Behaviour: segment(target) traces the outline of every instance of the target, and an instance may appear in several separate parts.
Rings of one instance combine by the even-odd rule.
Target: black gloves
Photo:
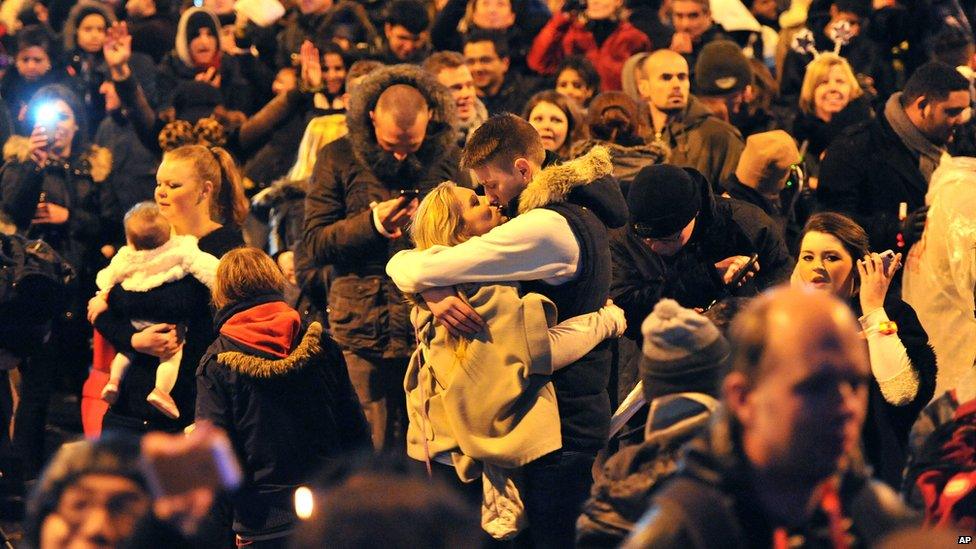
[[[924,206],[908,214],[906,218],[901,223],[900,230],[904,239],[905,247],[908,248],[920,239],[924,229],[929,206]]]

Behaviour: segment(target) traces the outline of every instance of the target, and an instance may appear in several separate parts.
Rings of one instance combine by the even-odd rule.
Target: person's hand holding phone
[[[47,161],[49,157],[49,152],[48,150],[50,137],[46,129],[41,124],[34,127],[29,140],[28,148],[31,160],[42,167]]]
[[[378,203],[374,208],[375,213],[385,232],[391,235],[390,238],[398,238],[402,235],[402,231],[411,220],[419,204],[419,199],[412,195],[407,194]]]
[[[883,306],[888,289],[895,274],[901,265],[902,254],[893,254],[889,251],[884,254],[872,253],[857,261],[856,267],[860,281],[859,299],[863,314],[867,314]]]
[[[193,535],[209,511],[216,493],[222,490],[232,491],[240,484],[242,476],[241,469],[225,432],[207,421],[198,421],[188,435],[154,432],[146,434],[142,440],[143,467],[150,489],[154,496],[153,509],[157,518],[175,525],[186,535]]]
[[[749,256],[732,256],[722,260],[715,264],[715,268],[725,285],[735,288],[740,287],[753,278],[760,269],[759,263]],[[754,266],[749,265],[754,262]]]

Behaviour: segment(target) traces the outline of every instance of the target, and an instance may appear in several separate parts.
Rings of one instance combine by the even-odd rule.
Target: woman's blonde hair
[[[184,145],[164,153],[163,160],[182,161],[192,162],[192,171],[198,175],[201,181],[210,181],[213,185],[213,196],[210,202],[210,215],[213,220],[222,224],[242,225],[247,215],[249,203],[244,193],[243,179],[231,154],[221,147],[208,147],[201,145]]]
[[[410,227],[410,235],[417,249],[422,250],[437,245],[454,246],[468,239],[465,224],[462,216],[465,209],[452,190],[457,186],[452,182],[448,181],[442,183],[432,190],[420,203]]]
[[[286,283],[284,276],[274,261],[262,250],[250,247],[240,247],[227,252],[221,259],[218,266],[212,293],[214,304],[218,309],[228,305],[248,300],[262,295],[282,293]]]
[[[319,154],[324,146],[345,135],[348,131],[345,120],[345,114],[331,114],[317,117],[312,119],[307,126],[299,146],[296,161],[288,173],[288,179],[294,181],[305,181],[311,177]]]
[[[828,79],[829,71],[836,66],[841,67],[851,86],[850,101],[863,96],[863,91],[854,73],[846,59],[833,53],[822,53],[811,62],[807,66],[799,97],[799,109],[806,114],[815,114],[814,93],[816,88]]]

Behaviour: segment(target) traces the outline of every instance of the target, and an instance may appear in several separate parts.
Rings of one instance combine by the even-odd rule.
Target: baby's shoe
[[[174,401],[170,395],[157,387],[147,396],[147,401],[165,415],[171,419],[175,419],[179,418],[179,411]]]

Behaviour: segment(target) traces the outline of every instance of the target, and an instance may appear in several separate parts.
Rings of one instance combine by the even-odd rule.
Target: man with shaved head
[[[648,55],[639,74],[638,88],[642,97],[647,103],[656,140],[667,145],[672,150],[668,163],[681,167],[693,167],[705,176],[713,188],[733,174],[744,146],[741,136],[733,126],[713,115],[709,109],[690,93],[690,72],[688,63],[682,55],[672,50],[663,49]]]
[[[623,547],[686,548],[734,547],[872,547],[882,536],[910,523],[913,518],[893,491],[879,481],[872,480],[859,455],[859,436],[866,412],[870,368],[866,345],[860,336],[858,323],[845,303],[823,293],[781,287],[758,298],[734,320],[730,332],[732,369],[722,386],[724,408],[709,429],[687,447],[678,472],[653,498],[651,507]]]
[[[407,303],[383,271],[388,259],[396,252],[411,246],[405,230],[421,198],[439,182],[458,179],[459,152],[455,146],[456,133],[450,122],[454,117],[454,99],[431,75],[412,65],[398,65],[374,71],[358,85],[347,112],[348,135],[327,145],[319,154],[306,200],[304,251],[310,255],[316,267],[331,269],[332,282],[327,294],[328,319],[333,335],[343,351],[349,374],[371,426],[375,448],[405,452],[405,407],[402,381],[414,341]]]

